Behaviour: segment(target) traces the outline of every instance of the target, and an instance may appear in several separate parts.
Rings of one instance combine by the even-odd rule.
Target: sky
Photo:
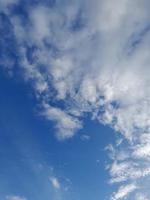
[[[150,179],[150,87],[150,17],[149,13],[150,7],[150,0],[91,0],[0,0],[0,200],[137,200],[150,200],[150,191],[149,187]]]

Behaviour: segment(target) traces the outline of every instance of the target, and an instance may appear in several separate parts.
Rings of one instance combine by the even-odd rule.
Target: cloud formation
[[[6,200],[28,200],[26,198],[18,196],[16,196],[10,195],[12,196],[8,196],[7,195]]]
[[[55,189],[60,189],[60,184],[57,178],[55,177],[49,177],[49,179],[52,185]]]
[[[121,186],[118,191],[119,192],[116,192],[112,198],[112,200],[117,200],[121,199],[126,198],[129,193],[133,192],[136,188],[136,186],[132,184],[129,185],[123,186]]]
[[[13,39],[17,47],[17,69],[26,81],[31,84],[42,108],[42,114],[46,119],[55,121],[57,130],[57,136],[60,140],[72,137],[82,126],[82,120],[86,113],[90,115],[91,119],[110,126],[116,131],[120,133],[121,142],[117,142],[115,146],[110,149],[112,162],[109,167],[111,179],[111,183],[120,183],[128,182],[127,186],[121,186],[119,190],[115,195],[114,199],[125,199],[127,194],[139,190],[140,186],[134,187],[135,183],[140,185],[142,180],[149,177],[150,171],[149,167],[150,155],[150,92],[150,79],[149,75],[150,71],[150,50],[149,46],[150,42],[150,14],[149,16],[150,2],[147,0],[137,0],[133,1],[125,0],[93,0],[61,1],[57,0],[53,5],[49,5],[44,1],[31,5],[27,3],[24,4],[24,13],[14,13],[12,8],[8,8],[9,4],[13,4],[12,0],[5,4],[1,0],[1,5],[5,8],[3,12],[5,16],[9,19]],[[16,71],[16,62],[10,62],[12,67]],[[16,7],[16,0],[14,6]]]

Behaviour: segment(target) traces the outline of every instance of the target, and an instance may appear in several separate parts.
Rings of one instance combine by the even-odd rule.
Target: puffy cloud
[[[121,133],[121,142],[116,144],[113,148],[112,157],[113,162],[109,167],[112,183],[137,181],[140,185],[139,180],[149,176],[150,141],[149,143],[150,131],[150,79],[149,75],[150,71],[150,58],[149,53],[150,33],[149,16],[150,2],[147,0],[137,0],[133,1],[125,0],[121,1],[117,0],[84,0],[75,2],[71,1],[67,2],[65,1],[56,1],[53,6],[49,6],[44,3],[32,6],[28,5],[26,23],[24,18],[10,10],[11,16],[10,21],[17,46],[18,58],[18,68],[23,74],[25,81],[30,82],[33,87],[38,100],[41,104],[43,110],[42,114],[46,119],[55,121],[57,129],[57,135],[59,139],[71,138],[82,125],[81,120],[87,112],[91,117],[101,123],[111,126],[116,131]],[[118,199],[122,198],[136,189],[134,183],[129,185],[120,187],[114,198]]]
[[[81,125],[79,121],[74,117],[72,117],[65,112],[58,108],[52,107],[51,107],[48,105],[44,105],[45,110],[44,110],[42,114],[49,120],[57,121],[56,122],[56,127],[58,128],[59,132],[57,132],[57,137],[60,139],[64,139],[72,137],[75,131],[79,128],[81,128]]]

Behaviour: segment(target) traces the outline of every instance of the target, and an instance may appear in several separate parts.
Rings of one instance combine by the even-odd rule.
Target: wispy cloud
[[[55,189],[60,189],[60,187],[61,187],[59,182],[57,178],[55,177],[49,177],[49,179],[52,185]]]
[[[86,141],[88,141],[92,138],[88,135],[84,134],[82,135],[81,136],[81,140]]]
[[[129,196],[129,193],[133,192],[136,188],[137,187],[133,184],[128,184],[130,185],[121,186],[118,191],[119,192],[116,192],[112,198],[112,200],[117,200],[122,199],[125,198],[123,199],[127,198],[128,194]]]
[[[148,200],[147,196],[145,194],[141,194],[139,192],[136,196],[136,200]]]
[[[18,0],[0,0],[0,3],[1,7],[6,8],[8,6],[16,4],[20,1]]]
[[[11,196],[6,196],[6,200],[28,200],[26,198],[18,196],[10,195]]]

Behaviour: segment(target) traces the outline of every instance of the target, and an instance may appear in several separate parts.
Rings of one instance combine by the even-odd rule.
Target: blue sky
[[[150,176],[150,78],[150,47],[150,17],[149,13],[150,5],[149,0],[132,0],[92,0],[0,0],[0,137],[0,199],[5,200],[105,200],[150,200],[149,188]]]
[[[76,137],[70,140],[61,142],[54,137],[55,132],[53,123],[43,121],[40,117],[36,116],[36,110],[34,108],[36,101],[30,93],[29,87],[21,83],[10,78],[1,70],[0,82],[1,92],[0,108],[1,112],[0,120],[1,152],[1,165],[0,169],[1,173],[0,189],[1,199],[5,199],[6,194],[14,194],[24,196],[29,199],[44,199],[46,200],[55,198],[53,193],[58,192],[53,189],[49,180],[49,177],[58,177],[64,194],[63,193],[65,199],[98,199],[98,197],[105,199],[110,193],[112,189],[107,186],[108,175],[105,170],[105,165],[107,161],[107,156],[104,149],[107,144],[113,141],[112,133],[113,133],[111,129],[90,121],[87,116],[85,120],[85,126],[83,130],[79,131]],[[64,188],[68,188],[67,192]],[[58,197],[61,199],[64,197]]]

